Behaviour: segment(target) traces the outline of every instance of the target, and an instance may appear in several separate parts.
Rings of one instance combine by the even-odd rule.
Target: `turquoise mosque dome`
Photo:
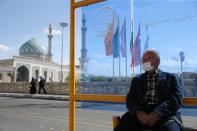
[[[33,38],[27,41],[23,44],[22,45],[19,50],[19,55],[21,56],[28,57],[37,58],[41,58],[46,57],[47,53],[47,49],[46,48],[43,44],[36,40],[36,39]]]

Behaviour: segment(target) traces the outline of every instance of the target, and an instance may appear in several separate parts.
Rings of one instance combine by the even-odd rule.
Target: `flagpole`
[[[120,65],[120,54],[119,56],[119,81],[121,81],[121,73],[120,70],[121,72]]]
[[[148,25],[146,25],[146,38],[143,52],[144,53],[146,49],[148,49],[149,38],[148,31]]]
[[[134,21],[132,21],[132,30],[133,34],[132,41],[133,45],[132,46],[132,58],[133,56],[132,60],[133,60],[132,64],[133,74],[133,78],[135,75],[135,50],[133,49],[135,49],[134,45],[135,47],[134,42]]]
[[[114,63],[113,50],[113,37],[112,39],[112,53],[113,65],[113,83],[114,81]],[[114,11],[113,13],[113,36],[114,34]]]
[[[114,78],[114,59],[112,54],[113,62],[113,83],[115,81]]]
[[[134,0],[131,0],[131,25],[132,23],[131,28],[131,32],[133,33],[132,36],[133,34],[132,39],[132,44],[135,44],[134,43]],[[132,68],[132,73],[133,73],[132,75],[134,78],[135,72],[134,66],[136,65],[131,64]],[[133,57],[134,54],[133,49],[130,50],[132,50],[132,58]],[[131,61],[132,59],[131,57]],[[132,45],[132,46],[133,46],[134,45]]]
[[[121,31],[120,32],[121,39],[120,50],[123,58],[124,56],[125,58],[125,75],[126,73],[125,77],[123,74],[125,82],[127,82],[127,49],[126,34],[126,17],[124,17],[124,20]]]
[[[133,70],[133,78],[135,75],[135,49],[134,51],[135,47],[134,43],[135,45],[134,40],[134,19],[132,22],[132,30],[133,34],[132,41],[133,44],[132,49],[132,55],[133,59],[131,60],[133,60],[132,64]]]
[[[142,68],[141,68],[141,31],[140,31],[140,36],[139,36],[140,37],[139,39],[140,39],[140,43],[139,44],[140,45],[140,75],[142,73]],[[140,22],[139,22],[139,28],[140,28]],[[141,29],[140,30],[141,30]]]
[[[126,82],[128,80],[127,75],[127,49],[126,38],[125,40],[125,51],[126,57],[125,55],[126,68]],[[126,36],[126,16],[125,18],[125,38]]]
[[[118,33],[118,47],[119,45],[118,49],[119,48],[118,54],[119,52],[119,82],[121,80],[121,76],[120,63],[120,45],[119,32]],[[119,30],[119,14],[118,17],[118,27],[117,27]]]
[[[125,51],[126,55],[125,59],[126,61],[125,60],[126,63],[126,82],[128,80],[127,71],[127,43],[125,38],[125,43],[126,53]],[[126,17],[125,19],[125,27],[126,25]],[[127,35],[127,33],[124,34]],[[126,30],[126,27],[125,28]],[[126,32],[126,31],[125,30],[125,32]]]
[[[124,17],[124,20],[121,31],[120,32],[121,39],[120,46],[120,51],[122,55],[122,57],[125,57],[125,70],[126,76],[124,78],[125,81],[127,81],[127,50],[126,35],[126,17]]]
[[[127,51],[126,53],[126,59],[125,57],[126,61],[126,81],[128,81],[127,68]],[[127,48],[126,47],[126,49],[127,49]]]

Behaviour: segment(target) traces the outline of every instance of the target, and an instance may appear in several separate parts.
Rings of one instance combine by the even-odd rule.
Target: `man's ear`
[[[160,65],[160,59],[157,60],[157,65]]]
[[[160,60],[158,59],[155,60],[155,64],[157,67],[160,63]]]
[[[151,66],[156,67],[160,64],[160,60],[156,59],[155,59],[151,61]]]

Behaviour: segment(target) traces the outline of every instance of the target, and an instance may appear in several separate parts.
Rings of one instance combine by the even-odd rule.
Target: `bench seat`
[[[113,129],[118,125],[120,118],[120,116],[113,116]],[[184,131],[197,131],[197,129],[192,128],[190,127],[186,127],[186,125],[184,125]],[[152,131],[150,129],[146,129],[143,131]]]

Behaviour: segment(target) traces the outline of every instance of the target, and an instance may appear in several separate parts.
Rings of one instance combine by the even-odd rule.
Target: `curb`
[[[31,94],[17,93],[0,93],[0,97],[8,97],[23,98],[27,98],[38,99],[53,100],[70,101],[69,100],[69,96],[67,95],[55,95],[41,94]]]

